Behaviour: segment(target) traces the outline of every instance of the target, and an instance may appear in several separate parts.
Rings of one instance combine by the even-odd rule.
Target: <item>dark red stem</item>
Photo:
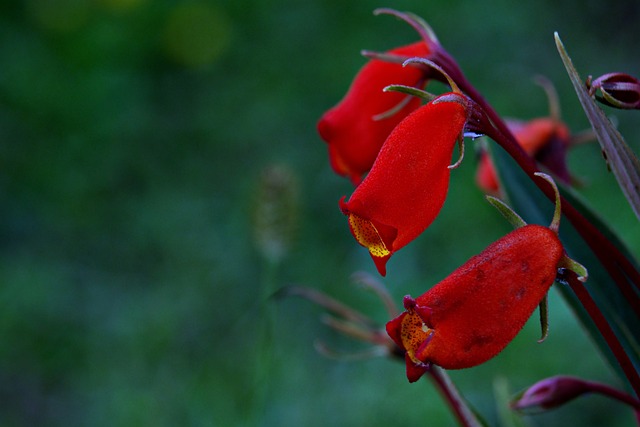
[[[605,395],[628,405],[635,409],[636,412],[640,411],[640,400],[633,397],[628,394],[604,384],[595,382],[587,382],[589,391]]]
[[[640,274],[630,260],[614,245],[589,221],[567,201],[561,198],[562,211],[597,257],[616,283],[636,314],[640,315],[640,299],[636,291],[640,288]],[[489,136],[502,146],[550,201],[555,201],[555,193],[551,185],[544,180],[536,179],[535,174],[538,170],[534,160],[529,157],[519,145],[503,120],[468,81],[454,60],[444,49],[439,49],[435,61],[452,76],[463,92],[476,102],[486,116],[488,126],[484,126]],[[582,283],[572,279],[569,284],[602,335],[620,365],[636,394],[640,397],[640,377],[634,366],[605,317],[599,309]]]
[[[432,365],[427,372],[433,380],[440,392],[451,408],[459,423],[465,427],[480,427],[481,425],[460,394],[454,384],[450,379],[447,373],[442,369]]]
[[[640,427],[640,400],[633,397],[628,394],[621,391],[613,388],[605,384],[594,382],[587,382],[589,391],[605,395],[609,397],[631,406],[634,410],[634,414],[637,422]]]
[[[561,199],[562,213],[568,218],[614,280],[636,314],[640,313],[640,301],[631,283],[637,286],[640,282],[640,276],[631,263],[603,234],[566,200]],[[640,378],[631,361],[605,318],[580,281],[572,288],[609,346],[632,386],[636,394],[640,396]],[[533,161],[514,141],[505,140],[504,132],[498,135],[491,135],[516,161],[550,200],[554,201],[555,195],[553,189],[545,180],[535,179],[534,173],[538,171]],[[500,120],[491,120],[497,126],[504,123]]]
[[[634,286],[640,290],[640,274],[622,252],[605,237],[600,230],[590,222],[572,205],[562,197],[561,204],[562,211],[597,257],[609,274],[614,280],[627,301],[633,309],[635,313],[640,314],[640,300]],[[488,135],[505,149],[551,202],[555,200],[555,193],[552,187],[544,180],[536,179],[534,174],[539,171],[533,159],[524,152],[506,126],[493,110],[487,110],[489,107],[483,99],[484,105],[479,103],[498,131]]]
[[[589,293],[582,283],[578,281],[576,275],[568,280],[569,285],[598,328],[617,360],[628,379],[637,396],[640,395],[640,377],[634,367],[632,362],[621,345],[607,321],[600,311]]]
[[[623,294],[636,313],[640,313],[640,302],[634,286],[640,290],[640,274],[622,252],[605,237],[602,233],[565,199],[561,197],[561,205],[563,213],[575,227],[578,232],[601,262],[605,268],[618,285]],[[534,161],[524,152],[518,144],[508,140],[513,138],[511,134],[501,133],[490,135],[497,142],[513,157],[520,166],[550,200],[554,202],[555,196],[553,188],[543,180],[535,179],[534,173],[538,171]]]
[[[625,296],[633,307],[636,313],[640,313],[640,300],[633,286],[640,290],[640,274],[630,260],[614,245],[591,223],[567,201],[563,199],[561,203],[563,213],[569,220],[602,263],[609,273],[620,287]],[[507,152],[550,200],[555,202],[555,194],[553,188],[544,180],[536,179],[534,174],[539,171],[533,159],[524,152],[502,119],[466,79],[462,81],[456,80],[464,92],[472,98],[483,110],[497,131],[489,136],[504,148]]]

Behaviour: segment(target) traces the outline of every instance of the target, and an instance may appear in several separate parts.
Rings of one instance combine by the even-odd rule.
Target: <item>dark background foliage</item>
[[[0,340],[0,424],[7,426],[259,425],[322,426],[450,425],[454,421],[430,383],[407,384],[400,363],[384,359],[344,362],[325,359],[312,349],[315,338],[351,352],[362,348],[321,326],[319,308],[298,299],[266,299],[276,288],[295,282],[324,290],[384,322],[387,316],[374,297],[350,285],[349,275],[356,270],[376,271],[366,252],[352,240],[336,201],[351,190],[349,183],[330,172],[325,147],[314,130],[322,112],[339,100],[363,60],[360,49],[384,50],[416,39],[410,27],[389,17],[373,17],[372,9],[382,6],[413,11],[431,23],[443,43],[490,102],[505,116],[526,119],[547,114],[545,94],[531,80],[537,73],[551,78],[560,93],[563,118],[575,132],[588,126],[553,44],[553,31],[559,31],[581,74],[596,76],[612,70],[640,74],[638,52],[640,7],[636,1],[465,2],[396,0],[389,3],[335,0],[191,0],[30,0],[0,4]],[[480,367],[451,373],[465,395],[495,425],[502,416],[504,397],[546,376],[567,373],[619,384],[558,296],[551,291],[551,336],[540,346],[535,318],[502,355]],[[385,282],[399,302],[405,293],[419,294],[510,228],[485,202],[473,182],[475,163],[472,153],[453,175],[449,199],[435,225],[391,261]],[[584,182],[581,192],[636,253],[640,253],[640,229],[601,158],[596,144],[576,148],[569,157],[572,170]],[[622,406],[593,395],[549,414],[525,419],[532,425],[625,425],[632,417]],[[638,113],[608,110],[637,153],[639,145]],[[285,245],[281,263],[269,262],[257,242]],[[264,221],[265,199],[284,213],[280,222]],[[285,200],[272,199],[266,187],[284,188]]]

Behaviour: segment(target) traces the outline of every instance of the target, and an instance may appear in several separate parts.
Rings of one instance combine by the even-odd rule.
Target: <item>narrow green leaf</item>
[[[540,320],[541,328],[541,337],[537,342],[541,343],[546,340],[549,332],[548,311],[548,296],[546,295],[542,300],[539,305]]]
[[[609,274],[569,221],[563,221],[560,227],[560,237],[569,256],[587,267],[589,276],[585,286],[608,321],[636,368],[640,369],[640,320]],[[536,186],[503,149],[492,145],[490,150],[495,162],[502,187],[505,191],[510,205],[527,223],[548,224],[555,208]],[[569,287],[559,283],[556,287],[596,345],[614,370],[626,385],[626,378],[609,348],[591,319]],[[575,192],[561,186],[560,190],[563,197],[581,212],[614,244],[631,260],[634,259],[621,241],[601,219],[591,211]]]
[[[555,33],[556,46],[585,113],[590,122],[602,149],[606,156],[607,161],[623,192],[637,217],[640,219],[640,162],[634,153],[626,143],[623,137],[589,95],[558,34]]]
[[[398,92],[417,97],[429,102],[436,98],[436,95],[430,93],[415,87],[408,86],[404,85],[389,85],[382,90],[385,92],[393,91]]]
[[[526,223],[513,209],[501,200],[497,198],[490,196],[486,196],[486,200],[499,211],[504,218],[515,228],[524,227]]]

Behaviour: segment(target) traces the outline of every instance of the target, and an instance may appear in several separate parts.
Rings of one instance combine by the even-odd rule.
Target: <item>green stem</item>
[[[263,268],[263,276],[261,282],[261,295],[258,320],[259,327],[257,339],[258,343],[258,347],[255,353],[254,371],[255,379],[255,386],[252,392],[254,403],[249,415],[248,426],[256,426],[262,424],[267,408],[269,392],[270,376],[273,371],[274,365],[273,342],[274,320],[274,309],[271,298],[275,288],[279,262],[266,259]]]

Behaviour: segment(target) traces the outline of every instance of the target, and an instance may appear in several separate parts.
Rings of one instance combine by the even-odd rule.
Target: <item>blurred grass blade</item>
[[[589,120],[607,160],[609,166],[613,172],[624,194],[636,215],[640,220],[640,163],[634,153],[626,143],[623,137],[589,95],[558,34],[555,32],[555,41],[562,60],[586,115]]]
[[[587,267],[589,272],[589,277],[585,286],[614,331],[636,369],[640,369],[640,320],[629,303],[599,260],[569,221],[564,221],[560,227],[560,237],[569,256]],[[508,202],[514,210],[518,212],[527,223],[548,224],[555,208],[543,194],[502,148],[491,146],[491,154],[496,165],[502,187],[507,195]],[[594,342],[624,384],[628,384],[625,376],[613,354],[593,322],[577,298],[568,286],[560,285],[555,287],[561,294]],[[563,197],[581,212],[590,221],[633,262],[634,258],[615,234],[598,216],[594,214],[574,192],[561,186],[560,190]]]

